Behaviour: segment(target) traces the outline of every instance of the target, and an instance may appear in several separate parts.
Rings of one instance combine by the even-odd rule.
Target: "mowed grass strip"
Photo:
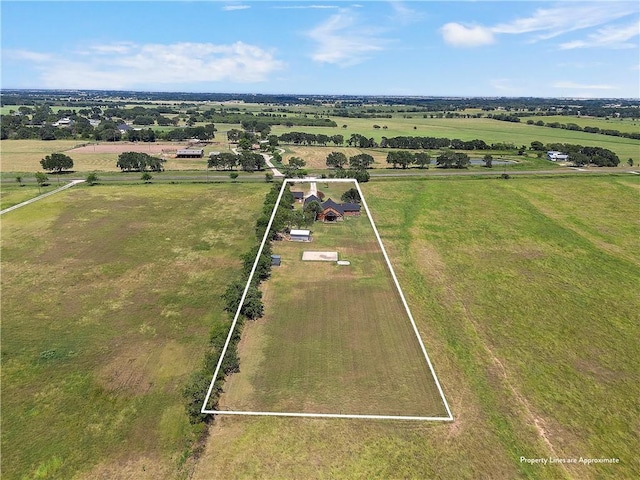
[[[311,243],[273,242],[273,253],[282,255],[282,266],[273,268],[271,279],[266,282],[265,317],[256,324],[248,323],[243,328],[243,336],[252,348],[240,348],[240,373],[233,375],[223,398],[223,409],[278,412],[425,416],[447,416],[444,405],[385,261],[369,220],[363,210],[362,216],[334,224],[313,224],[314,239]],[[302,262],[301,257],[304,250],[337,251],[341,258],[351,262],[350,266],[339,266],[332,262]],[[252,339],[254,328],[261,343]]]
[[[185,472],[180,470],[200,430],[189,424],[181,391],[191,373],[200,367],[212,325],[228,321],[220,297],[229,282],[235,279],[242,264],[238,256],[253,244],[253,229],[267,185],[233,185],[79,186],[2,216],[2,414],[2,478],[176,478]]]

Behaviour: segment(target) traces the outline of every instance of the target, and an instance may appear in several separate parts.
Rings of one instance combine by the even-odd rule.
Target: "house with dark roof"
[[[328,222],[343,221],[345,216],[360,216],[360,205],[352,203],[339,204],[330,198],[321,204],[323,211],[317,215],[317,221]]]
[[[292,192],[295,201],[299,203],[302,203],[304,199],[304,193],[300,191],[292,191],[291,194]]]

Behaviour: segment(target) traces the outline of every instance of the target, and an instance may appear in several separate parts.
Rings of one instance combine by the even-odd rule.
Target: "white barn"
[[[289,237],[290,235],[290,241],[309,242],[311,241],[311,234],[310,230],[298,230],[292,229],[290,232]]]

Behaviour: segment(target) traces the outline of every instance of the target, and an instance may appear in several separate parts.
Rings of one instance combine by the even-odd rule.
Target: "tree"
[[[633,159],[631,158],[630,157],[627,161],[627,163],[629,167],[633,167],[634,163]]]
[[[268,172],[266,173],[265,174],[265,182],[269,183],[273,182],[274,176],[272,173]]]
[[[38,185],[39,191],[40,193],[40,188],[45,185],[48,179],[47,175],[41,172],[36,172],[35,174],[35,178]]]
[[[302,169],[307,163],[302,159],[298,157],[291,157],[288,161],[288,165],[285,165],[284,170],[285,176],[290,178],[298,176],[300,177],[305,175],[307,173]]]
[[[15,178],[16,181],[21,187],[24,186],[22,182],[23,182],[22,176],[18,175],[16,175]]]
[[[99,181],[99,179],[96,173],[91,173],[87,176],[86,181],[91,187]]]
[[[304,207],[304,213],[307,214],[305,220],[310,220],[309,224],[313,222],[317,219],[317,215],[323,211],[321,204],[315,200],[308,203]]]
[[[349,162],[345,154],[341,152],[336,152],[334,151],[329,154],[326,159],[326,165],[329,167],[337,168],[341,169]]]
[[[362,170],[366,169],[370,167],[370,165],[374,163],[374,159],[371,155],[367,154],[359,154],[349,158],[349,162],[350,168],[355,169]]]
[[[414,155],[407,151],[390,151],[387,156],[387,163],[392,164],[394,169],[399,165],[404,169],[414,162]]]
[[[493,158],[490,154],[486,154],[483,158],[485,165],[486,168],[492,168],[492,162]]]
[[[236,171],[232,172],[229,175],[230,178],[235,181],[238,177],[239,176],[238,172],[234,172]]]
[[[416,164],[419,168],[423,168],[427,167],[428,169],[428,166],[431,162],[431,158],[428,152],[419,152],[414,154],[414,164]]]
[[[43,169],[59,173],[63,170],[67,170],[73,168],[73,159],[65,154],[59,153],[54,153],[47,156],[40,161],[41,165]]]
[[[358,190],[354,188],[351,188],[344,193],[342,194],[341,199],[343,202],[352,203],[360,203],[361,199]]]
[[[141,177],[141,181],[142,180],[146,183],[151,183],[152,175],[148,172],[144,172]]]

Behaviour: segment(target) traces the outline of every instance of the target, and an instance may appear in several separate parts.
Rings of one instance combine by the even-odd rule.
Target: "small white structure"
[[[289,234],[290,236],[290,241],[309,242],[311,241],[311,234],[310,230],[298,230],[292,229]]]
[[[567,161],[568,159],[568,155],[563,153],[559,151],[548,151],[547,154],[547,159],[553,161]]]

